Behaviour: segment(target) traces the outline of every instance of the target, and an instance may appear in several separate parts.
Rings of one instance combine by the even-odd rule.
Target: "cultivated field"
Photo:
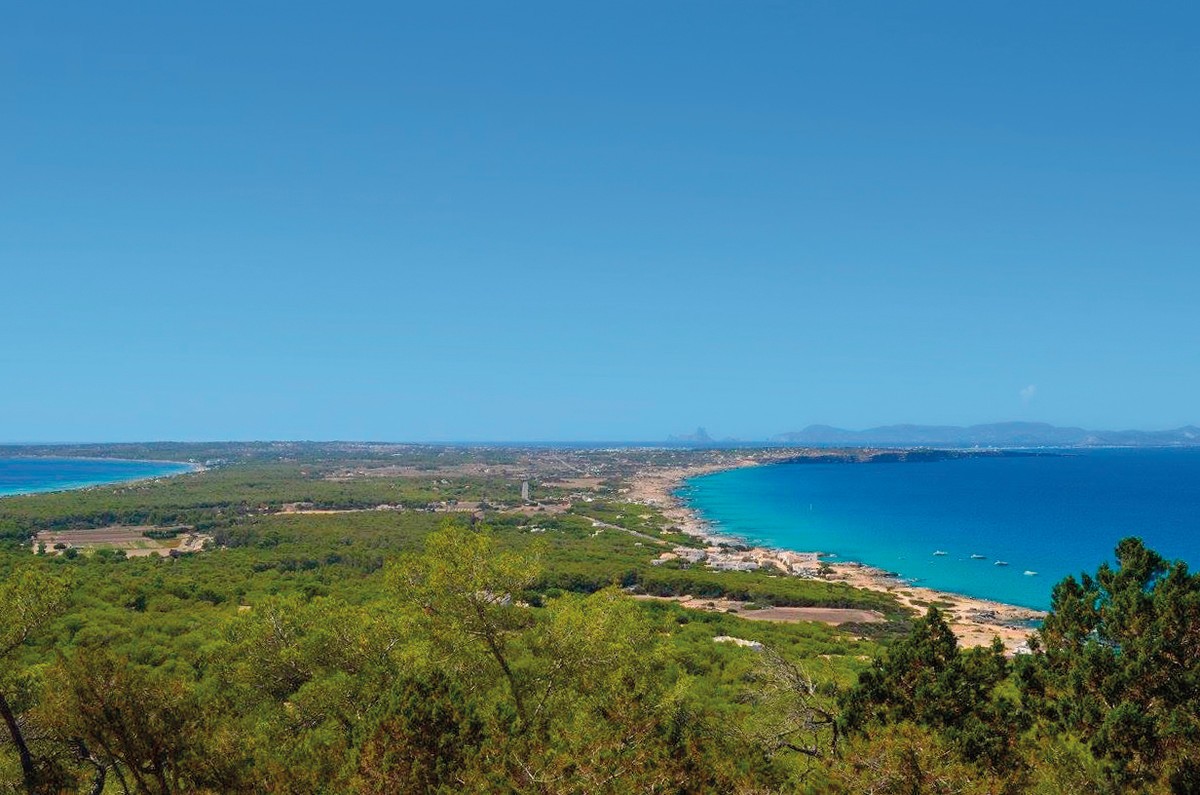
[[[185,529],[173,538],[163,539],[148,538],[143,534],[147,531],[164,529],[148,526],[119,525],[101,528],[60,531],[42,531],[33,538],[32,545],[35,550],[43,543],[48,554],[63,554],[68,548],[86,552],[102,549],[121,549],[128,556],[133,557],[154,555],[167,556],[173,549],[181,553],[199,551],[210,537]]]

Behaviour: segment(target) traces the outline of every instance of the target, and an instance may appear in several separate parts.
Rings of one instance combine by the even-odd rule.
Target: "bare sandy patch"
[[[748,620],[771,621],[788,623],[805,622],[819,622],[836,626],[851,623],[879,623],[886,620],[882,614],[871,610],[844,608],[810,607],[767,607],[755,609],[752,603],[735,600],[686,596],[676,597],[663,597],[648,595],[635,595],[635,599],[675,602],[685,608],[710,612],[731,613]]]
[[[569,490],[592,491],[596,490],[604,483],[604,479],[597,477],[573,477],[544,481],[542,485],[549,487]]]

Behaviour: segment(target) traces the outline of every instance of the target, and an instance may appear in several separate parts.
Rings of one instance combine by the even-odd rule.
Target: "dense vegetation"
[[[679,541],[660,514],[611,496],[568,511],[434,513],[426,507],[449,500],[511,502],[519,482],[484,476],[327,479],[313,462],[249,462],[151,484],[0,500],[0,521],[12,542],[0,562],[0,792],[175,793],[612,792],[1198,792],[1200,729],[1200,578],[1130,539],[1117,548],[1117,565],[1059,584],[1034,654],[1007,659],[999,647],[962,651],[938,610],[912,621],[885,596],[762,572],[720,572],[649,566],[654,538]],[[73,557],[31,554],[27,538],[39,529],[97,527],[115,523],[202,526],[213,538],[212,549],[171,558],[135,558],[107,550]],[[734,596],[763,604],[842,605],[879,609],[893,619],[868,640],[860,627],[767,623],[629,597],[629,592]],[[402,510],[296,514],[278,510],[297,501],[340,510],[398,504]],[[722,635],[760,642],[761,650],[712,641]]]

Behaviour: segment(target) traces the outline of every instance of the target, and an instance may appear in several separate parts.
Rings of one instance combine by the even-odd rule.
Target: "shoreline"
[[[888,594],[921,616],[932,603],[943,612],[961,647],[970,648],[989,645],[998,636],[1009,654],[1028,651],[1027,640],[1033,629],[1029,623],[1046,617],[1043,611],[907,583],[887,571],[860,562],[824,559],[822,551],[798,551],[760,545],[750,545],[743,539],[717,532],[676,493],[687,479],[717,472],[775,463],[797,457],[797,451],[791,450],[767,455],[745,456],[726,462],[638,472],[631,478],[629,498],[659,508],[667,519],[678,525],[683,532],[713,544],[735,542],[751,546],[746,554],[757,560],[774,564],[784,571],[791,571],[798,560],[815,563],[831,574],[817,575],[815,579]],[[826,455],[830,451],[813,451],[818,455]]]
[[[10,456],[7,460],[41,460],[94,461],[165,465],[186,467],[178,471],[153,475],[142,475],[114,480],[85,481],[57,484],[51,487],[7,492],[0,490],[0,499],[58,493],[110,486],[125,485],[207,471],[204,465],[190,462],[138,459],[122,459],[98,457],[54,456]]]

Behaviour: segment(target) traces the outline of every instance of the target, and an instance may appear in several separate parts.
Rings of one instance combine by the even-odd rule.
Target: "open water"
[[[62,490],[178,474],[191,470],[191,465],[170,462],[59,458],[0,458],[0,496]]]
[[[782,464],[727,471],[688,480],[678,494],[720,532],[761,544],[802,551],[818,550],[892,571],[921,585],[1036,608],[1049,608],[1052,585],[1066,575],[1094,571],[1103,561],[1112,561],[1116,543],[1125,536],[1137,535],[1163,556],[1200,566],[1200,450],[1161,449],[1147,450],[1107,449],[1027,457],[978,457],[933,462]]]

